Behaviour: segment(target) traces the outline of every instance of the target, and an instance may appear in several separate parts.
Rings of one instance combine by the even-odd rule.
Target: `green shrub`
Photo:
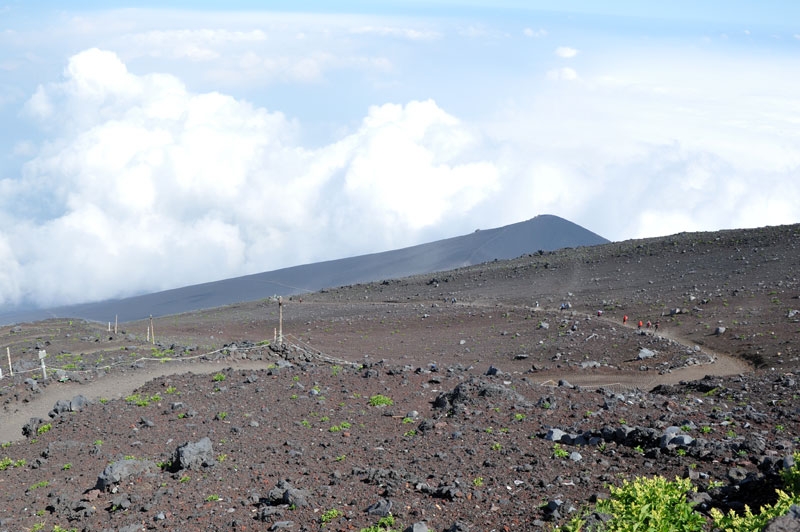
[[[639,477],[632,482],[625,480],[620,487],[610,486],[611,498],[598,502],[596,510],[613,515],[606,528],[607,532],[633,532],[639,530],[657,532],[688,532],[702,530],[706,520],[693,510],[693,504],[686,501],[686,493],[695,490],[690,480],[677,478],[673,483],[660,476],[650,478]]]
[[[777,490],[778,500],[773,504],[760,507],[760,513],[754,514],[749,506],[745,505],[744,515],[737,515],[732,509],[727,515],[715,508],[711,510],[711,514],[715,529],[727,532],[757,532],[762,530],[770,520],[787,513],[792,504],[800,504],[800,452],[794,452],[794,466],[782,473],[785,491]]]
[[[399,532],[392,528],[395,524],[395,518],[390,514],[385,517],[380,518],[377,523],[377,524],[366,528],[362,528],[359,532]]]
[[[390,406],[394,404],[392,399],[388,397],[384,396],[380,394],[370,396],[369,403],[373,407],[386,405]]]

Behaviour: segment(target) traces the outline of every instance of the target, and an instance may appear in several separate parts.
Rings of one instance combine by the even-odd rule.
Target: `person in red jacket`
[[[626,315],[624,315],[623,320],[623,325],[625,325],[628,319],[628,316]]]
[[[643,322],[640,320],[638,323],[638,328],[641,329],[643,325]]]

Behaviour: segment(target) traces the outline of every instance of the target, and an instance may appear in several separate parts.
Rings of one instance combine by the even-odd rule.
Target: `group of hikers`
[[[657,319],[654,323],[649,320],[646,323],[639,319],[638,324],[638,329],[642,329],[644,327],[648,329],[652,328],[657,331],[660,323]],[[560,310],[561,311],[567,310],[571,309],[572,305],[568,303],[561,303]],[[622,324],[626,325],[628,320],[628,316],[624,315],[622,319]],[[598,317],[602,316],[604,310],[598,310],[597,315]],[[535,305],[538,307],[538,300]]]
[[[637,329],[641,329],[644,325],[648,329],[652,327],[656,330],[658,330],[659,326],[659,322],[657,319],[654,324],[649,320],[645,323],[644,324],[642,320],[639,320]],[[624,326],[626,324],[628,320],[628,316],[624,314],[622,322]]]

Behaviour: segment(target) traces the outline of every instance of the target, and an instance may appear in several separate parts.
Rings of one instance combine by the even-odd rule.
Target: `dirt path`
[[[708,375],[715,376],[727,376],[753,372],[753,368],[744,361],[725,353],[702,346],[701,351],[714,357],[716,361],[707,364],[688,366],[674,370],[670,373],[650,375],[646,374],[623,373],[605,376],[591,375],[581,375],[566,371],[551,371],[540,374],[538,381],[541,384],[558,381],[564,379],[576,386],[611,386],[636,387],[647,390],[663,384],[676,384],[681,381],[698,380]],[[484,308],[504,308],[537,312],[542,311],[560,314],[560,308],[532,307],[505,304],[487,300],[478,300],[471,302],[459,303],[460,305]],[[578,316],[582,318],[588,317],[594,320],[599,320],[614,326],[624,327],[633,331],[638,330],[633,324],[622,324],[618,320],[607,317],[584,313],[571,309],[567,311],[571,317]],[[647,334],[657,335],[673,341],[689,349],[697,344],[662,330],[657,333],[653,330],[646,330]]]
[[[224,368],[245,369],[265,369],[272,361],[226,360],[218,361],[198,361],[176,364],[155,364],[133,372],[109,374],[84,384],[72,382],[56,383],[47,386],[32,402],[16,404],[11,412],[0,413],[0,442],[23,440],[22,427],[32,417],[48,418],[47,414],[58,400],[68,400],[77,395],[82,395],[95,402],[101,398],[116,399],[125,397],[149,381],[158,377],[191,372],[201,374],[215,373]]]

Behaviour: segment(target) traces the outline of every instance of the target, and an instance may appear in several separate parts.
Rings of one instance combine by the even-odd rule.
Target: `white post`
[[[111,324],[109,320],[108,325],[107,332],[109,332],[110,334],[111,328]]]
[[[3,376],[2,368],[0,366],[0,380],[2,380]]]
[[[13,370],[11,362],[10,352],[10,348],[8,346],[7,348],[7,353],[8,361],[10,376],[13,377]]]
[[[150,316],[150,327],[151,337],[151,341],[154,346],[155,343],[155,336],[154,332],[153,319],[151,314]]]
[[[147,342],[150,342],[150,327],[148,324],[147,331]]]
[[[277,343],[277,328],[274,328],[273,343]]]
[[[279,323],[278,340],[280,345],[284,344],[283,343],[282,326],[282,297],[278,297],[279,309]]]
[[[116,335],[118,332],[118,315],[115,315],[114,333]]]
[[[41,367],[43,374],[43,378],[46,382],[47,379],[46,368],[45,364],[46,352],[45,350],[40,350],[39,353],[39,358],[41,363]]]

